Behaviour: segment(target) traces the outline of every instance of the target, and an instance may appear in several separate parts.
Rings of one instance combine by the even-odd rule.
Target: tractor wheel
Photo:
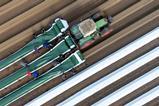
[[[113,19],[112,16],[107,16],[107,19],[109,23],[112,23]]]
[[[103,18],[103,16],[101,12],[99,12],[95,14],[92,16],[92,18],[95,22]]]

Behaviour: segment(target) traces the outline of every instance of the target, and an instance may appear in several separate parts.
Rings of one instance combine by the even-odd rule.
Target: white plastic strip
[[[146,84],[158,77],[159,77],[159,67],[158,67],[153,70],[147,73],[133,81],[124,86],[111,94],[102,99],[94,104],[92,105],[95,106],[99,106],[110,105],[115,102],[118,101],[118,100],[132,92]],[[130,105],[133,106],[135,105]],[[138,104],[137,106],[139,106]]]
[[[146,44],[159,37],[158,31],[159,33],[159,28],[157,28],[150,32],[138,39],[124,47],[112,54],[107,57],[106,57],[95,64],[89,67],[78,74],[69,79],[55,87],[43,94],[31,101],[25,106],[38,106],[43,104],[59,95],[72,87],[88,78],[89,77],[101,70],[117,61],[131,53],[135,51],[135,50],[140,48]]]
[[[158,97],[159,97],[159,86],[158,86],[154,88],[142,95],[132,101],[125,105],[126,106],[142,106],[154,99]],[[159,72],[159,69],[158,70]]]
[[[99,91],[111,84],[125,76],[137,69],[144,65],[145,64],[151,61],[159,56],[159,47],[157,48],[156,48],[144,55],[136,59],[120,68],[106,76],[97,81],[83,89],[75,94],[64,101],[61,103],[57,105],[59,106],[70,106],[75,105],[87,98]],[[148,82],[152,80],[157,77],[158,77],[159,73],[155,71],[155,74],[152,74],[151,77],[147,77],[150,79],[147,79]],[[120,97],[119,95],[119,97],[115,96],[116,98],[114,100],[110,100],[110,102],[112,102],[116,100],[116,99]],[[106,101],[106,104],[107,105],[110,105],[108,104],[107,103]],[[105,105],[101,105],[99,106],[103,106]],[[140,85],[142,84],[137,83]],[[144,81],[143,83],[145,84]]]

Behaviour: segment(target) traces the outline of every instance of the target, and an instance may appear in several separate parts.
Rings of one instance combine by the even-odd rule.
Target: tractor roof
[[[79,28],[80,32],[85,36],[83,37],[86,37],[90,35],[96,31],[96,26],[95,22],[91,19],[87,19],[85,20],[79,24]]]

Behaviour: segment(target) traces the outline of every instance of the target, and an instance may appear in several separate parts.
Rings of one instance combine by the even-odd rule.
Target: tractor
[[[80,49],[85,49],[90,46],[94,43],[99,39],[105,38],[103,37],[106,36],[113,30],[109,29],[109,25],[110,25],[112,21],[112,17],[110,16],[104,17],[104,16],[101,12],[97,12],[99,13],[96,13],[86,19],[85,19],[79,23],[74,25],[70,28],[70,32],[73,38],[74,38],[78,45]]]

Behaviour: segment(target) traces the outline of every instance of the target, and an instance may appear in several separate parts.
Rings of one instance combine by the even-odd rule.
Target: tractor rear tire
[[[92,18],[95,22],[103,18],[103,16],[102,12],[99,12],[95,13],[92,17]]]

